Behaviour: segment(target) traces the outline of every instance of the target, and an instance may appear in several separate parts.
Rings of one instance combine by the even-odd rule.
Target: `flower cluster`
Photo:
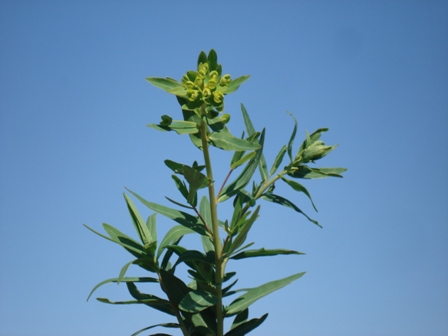
[[[187,91],[187,97],[188,101],[186,105],[190,108],[194,109],[201,106],[204,103],[213,106],[217,111],[222,111],[224,107],[224,92],[226,91],[227,87],[231,81],[230,75],[228,74],[221,76],[220,72],[221,68],[214,69],[210,69],[210,66],[208,62],[199,63],[197,71],[189,71],[182,77],[182,85]]]

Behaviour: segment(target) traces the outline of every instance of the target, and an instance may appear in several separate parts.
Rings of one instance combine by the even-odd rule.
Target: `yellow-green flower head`
[[[231,83],[231,78],[229,74],[224,75],[220,80],[219,83],[220,86],[225,86],[229,85],[230,81]]]
[[[196,77],[194,84],[197,88],[201,88],[202,90],[203,86],[203,80],[202,78],[198,76],[199,77]]]
[[[208,87],[204,87],[203,92],[202,90],[202,94],[204,98],[205,99],[206,99],[212,95],[212,94],[211,90]]]
[[[222,92],[218,91],[214,91],[213,94],[213,101],[217,104],[221,104],[223,102],[224,96]]]
[[[208,88],[212,89],[210,90],[215,90],[217,85],[217,83],[216,79],[213,78],[209,79],[209,80],[207,84]]]
[[[187,94],[189,98],[189,101],[193,102],[197,100],[199,97],[199,91],[197,90],[191,90],[190,92],[189,90]]]
[[[202,76],[203,77],[205,77],[207,74],[209,70],[209,66],[208,63],[201,63],[200,65],[199,63],[198,70],[198,74]]]
[[[209,74],[209,78],[214,80],[217,81],[219,77],[219,73],[215,70],[211,71]]]
[[[189,81],[186,81],[183,83],[185,88],[187,89],[187,91],[193,90],[195,86],[196,85],[192,82],[188,80]]]

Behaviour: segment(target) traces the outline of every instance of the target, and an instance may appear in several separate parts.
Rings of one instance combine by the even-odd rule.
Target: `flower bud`
[[[217,84],[216,80],[215,78],[211,78],[208,82],[207,85],[209,89],[210,87],[210,90],[214,90],[216,88]]]
[[[221,104],[223,102],[224,96],[222,92],[218,91],[214,91],[213,94],[213,101],[217,104]]]
[[[203,86],[203,79],[198,76],[199,77],[196,77],[194,84],[195,85],[199,88],[201,88],[202,90]]]
[[[198,72],[201,76],[205,77],[207,75],[209,68],[209,67],[208,63],[201,63],[198,67]]]
[[[306,163],[307,162],[313,162],[322,158],[332,151],[336,146],[326,146],[323,141],[318,140],[311,144],[311,145],[304,149],[301,155],[302,159],[302,162]]]
[[[189,101],[193,102],[197,100],[199,96],[199,91],[197,90],[190,90],[192,91],[188,91],[187,96],[189,97]]]
[[[183,83],[185,88],[188,90],[193,90],[195,86],[195,84],[189,80],[187,81],[186,81]]]
[[[205,99],[206,99],[212,95],[212,94],[211,90],[207,87],[205,87],[202,92],[202,94],[204,98]]]
[[[219,83],[220,86],[225,86],[229,85],[230,81],[231,83],[231,78],[229,74],[225,74],[227,75],[224,75],[221,79]]]

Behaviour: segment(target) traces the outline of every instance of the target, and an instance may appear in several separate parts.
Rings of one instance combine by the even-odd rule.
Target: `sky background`
[[[282,146],[288,142],[294,123],[285,111],[291,111],[299,122],[295,151],[307,131],[323,127],[331,128],[322,140],[340,147],[317,164],[324,167],[341,166],[349,169],[344,178],[304,181],[320,212],[315,213],[306,197],[279,185],[276,191],[288,197],[324,226],[322,230],[292,210],[262,201],[261,215],[248,239],[257,247],[297,249],[307,255],[235,261],[227,269],[239,271],[239,288],[250,287],[306,270],[307,274],[289,286],[261,300],[251,308],[250,317],[270,316],[253,335],[301,335],[316,336],[385,335],[448,335],[448,53],[448,1],[199,1],[193,2],[120,1],[0,1],[0,336],[46,335],[128,335],[148,325],[170,321],[169,317],[143,306],[113,306],[86,299],[93,286],[105,279],[117,276],[122,266],[133,258],[125,250],[89,232],[82,223],[100,231],[104,221],[135,237],[122,194],[126,186],[149,200],[167,205],[164,195],[180,199],[163,160],[190,162],[202,156],[184,137],[147,128],[146,124],[159,121],[162,114],[180,117],[180,111],[174,98],[144,81],[151,76],[180,78],[186,70],[195,69],[198,52],[215,48],[225,72],[235,77],[249,73],[252,78],[226,99],[226,112],[231,114],[230,130],[239,135],[243,128],[239,105],[244,103],[257,129],[267,128],[265,154],[269,166]],[[216,149],[212,151],[216,181],[222,181],[228,170],[228,155]],[[114,300],[130,299],[125,286],[108,284],[94,294]],[[159,238],[173,225],[158,215]],[[128,275],[143,276],[145,271],[131,267]],[[152,212],[138,205],[145,217]],[[224,206],[219,218],[226,218]]]

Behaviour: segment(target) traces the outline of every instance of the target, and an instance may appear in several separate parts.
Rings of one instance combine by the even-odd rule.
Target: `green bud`
[[[229,85],[230,81],[231,83],[231,78],[229,74],[225,74],[227,75],[224,75],[221,79],[219,83],[220,86],[225,86]]]
[[[213,94],[213,99],[216,104],[221,104],[223,102],[224,96],[222,92],[218,91],[214,91]]]
[[[210,87],[210,90],[214,90],[216,88],[217,84],[216,79],[212,78],[208,81],[207,85],[209,89]]]
[[[201,76],[205,77],[207,75],[209,68],[209,67],[208,63],[201,63],[198,67],[198,72]]]
[[[205,99],[206,99],[212,95],[212,94],[211,90],[208,87],[204,87],[203,92],[202,90],[202,94],[204,98]]]
[[[301,161],[304,163],[309,162],[313,162],[322,158],[325,156],[334,149],[338,145],[332,146],[326,146],[323,141],[319,140],[311,144],[311,145],[304,149],[301,155],[302,159]]]
[[[183,83],[184,87],[188,90],[193,90],[195,86],[196,85],[192,82],[188,80],[189,81],[186,81]]]
[[[197,100],[199,96],[199,91],[197,90],[190,90],[192,91],[188,91],[187,96],[189,97],[189,101],[193,102]]]
[[[161,120],[160,125],[167,126],[171,124],[172,122],[172,118],[170,116],[166,115],[162,115],[161,117],[162,121]]]
[[[203,80],[202,78],[198,76],[195,80],[194,85],[197,86],[197,87],[202,89],[203,87]]]
[[[216,81],[218,80],[219,74],[216,70],[214,70],[209,73],[209,77],[210,79],[214,79]]]

